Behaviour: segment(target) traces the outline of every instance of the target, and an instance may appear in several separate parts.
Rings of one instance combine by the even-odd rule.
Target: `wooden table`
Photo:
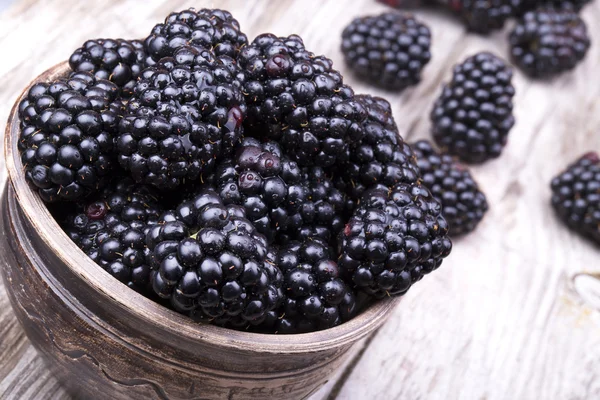
[[[475,234],[456,241],[454,251],[442,268],[412,288],[387,324],[356,351],[352,360],[314,399],[556,399],[600,399],[600,294],[598,248],[568,231],[554,216],[549,204],[549,180],[567,164],[587,150],[600,149],[600,85],[597,80],[600,61],[600,46],[594,43],[584,63],[575,71],[548,82],[533,81],[516,72],[516,123],[503,156],[473,170],[490,202],[491,209]],[[385,96],[393,105],[394,115],[404,137],[411,140],[430,136],[428,113],[443,81],[449,79],[452,65],[477,51],[488,50],[506,57],[508,50],[505,31],[485,37],[465,33],[462,25],[446,14],[433,10],[415,12],[433,31],[433,59],[425,71],[422,84],[401,94],[385,93],[355,79],[343,63],[339,48],[341,30],[353,17],[387,10],[373,0],[301,0],[143,1],[92,1],[61,0],[49,1],[19,0],[8,5],[3,0],[0,17],[0,120],[4,121],[18,93],[33,77],[69,56],[86,38],[107,37],[137,38],[146,36],[154,24],[171,11],[190,7],[220,7],[232,11],[250,38],[262,32],[302,35],[308,48],[331,57],[356,91]],[[0,281],[0,399],[66,399],[70,398],[48,373],[15,320]],[[594,4],[582,12],[595,42],[600,40],[600,5]],[[4,182],[5,172],[0,170],[0,182]]]

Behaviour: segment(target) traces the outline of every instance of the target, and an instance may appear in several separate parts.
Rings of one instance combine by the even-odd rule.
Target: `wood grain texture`
[[[440,269],[410,290],[390,321],[378,332],[364,353],[350,364],[347,373],[336,387],[333,381],[313,398],[326,399],[333,388],[340,399],[590,399],[600,398],[600,326],[598,273],[600,251],[588,242],[570,233],[554,216],[549,206],[549,179],[586,150],[600,149],[600,109],[597,67],[600,61],[600,4],[589,5],[583,12],[594,43],[584,63],[575,71],[549,81],[533,81],[516,72],[516,124],[502,158],[473,169],[492,207],[476,233],[455,242],[454,252]],[[386,10],[372,0],[353,0],[351,5],[337,0],[249,0],[170,2],[101,1],[83,2],[72,0],[41,1],[21,0],[0,15],[0,46],[7,55],[0,64],[1,121],[5,121],[9,110],[20,90],[31,78],[64,59],[88,37],[143,37],[167,12],[187,6],[219,6],[233,12],[250,38],[264,30],[280,34],[299,33],[312,51],[329,55],[356,91],[382,95],[392,102],[395,118],[404,136],[411,140],[428,137],[429,126],[428,113],[443,81],[449,78],[451,65],[482,49],[507,55],[506,30],[485,38],[465,33],[461,25],[445,14],[427,10],[415,12],[433,28],[433,60],[427,67],[420,85],[401,94],[385,93],[355,79],[343,64],[339,47],[339,33],[353,17]],[[62,399],[66,396],[48,374],[16,325],[0,287],[0,333],[7,332],[0,343],[0,399]]]

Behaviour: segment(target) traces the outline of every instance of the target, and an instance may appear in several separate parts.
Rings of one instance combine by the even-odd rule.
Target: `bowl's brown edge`
[[[58,257],[72,270],[96,290],[109,296],[122,307],[142,318],[152,322],[163,329],[174,330],[191,339],[200,339],[243,350],[271,353],[290,353],[313,352],[351,343],[373,331],[380,326],[400,299],[390,298],[376,302],[353,319],[339,326],[323,331],[302,334],[284,335],[249,333],[198,323],[159,304],[130,289],[111,276],[89,258],[71,241],[51,215],[40,198],[29,186],[22,171],[22,165],[17,146],[17,140],[19,132],[18,105],[33,84],[42,81],[48,81],[65,74],[68,70],[68,63],[64,62],[54,66],[33,80],[22,93],[11,110],[5,131],[4,150],[9,182],[13,188],[24,215],[39,233],[42,240],[49,246],[55,249]]]

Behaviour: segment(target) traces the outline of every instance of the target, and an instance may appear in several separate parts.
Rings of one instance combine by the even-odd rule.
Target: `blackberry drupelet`
[[[359,75],[386,89],[401,90],[420,82],[422,70],[430,60],[431,34],[429,28],[410,14],[403,14],[390,12],[375,16],[371,16],[356,18],[345,28],[342,34],[342,49],[347,65]]]
[[[479,188],[467,167],[457,162],[448,154],[436,152],[430,142],[422,140],[410,145],[418,160],[422,184],[430,190],[434,198],[441,203],[443,214],[449,226],[450,235],[455,236],[473,231],[489,208],[485,194]]]
[[[117,86],[111,82],[95,78],[92,74],[85,72],[76,72],[66,78],[47,83],[43,82],[34,84],[29,90],[27,96],[20,102],[18,111],[21,130],[18,145],[26,177],[44,201],[49,202],[60,200],[74,201],[79,200],[107,185],[114,161],[113,159],[114,147],[113,141],[122,112],[122,107],[119,102],[114,102],[119,90]]]
[[[572,69],[583,60],[590,46],[590,40],[585,22],[573,11],[548,8],[542,8],[535,11],[527,12],[516,24],[509,37],[513,62],[526,73],[531,76],[543,78],[559,74]]]
[[[501,153],[507,141],[508,134],[515,123],[512,99],[516,91],[511,83],[513,71],[501,59],[490,53],[484,52],[467,58],[463,63],[455,66],[452,81],[444,86],[442,93],[435,103],[431,115],[433,135],[436,142],[442,149],[466,162],[479,163],[498,157]]]
[[[266,240],[243,215],[243,209],[235,206],[230,207],[223,205],[215,191],[206,189],[178,211],[166,214],[166,218],[150,229],[146,238],[147,247],[152,251],[151,262],[153,269],[151,276],[153,291],[162,298],[168,299],[175,310],[202,319],[208,319],[220,325],[243,328],[251,324],[258,324],[264,320],[268,312],[278,306],[281,292],[277,272],[265,265],[267,250]]]
[[[202,9],[198,11],[191,9],[171,13],[163,23],[155,25],[151,33],[145,41],[145,45],[149,55],[154,62],[158,62],[161,58],[173,56],[176,50],[182,47],[190,45],[194,47],[198,47],[211,49],[218,56],[226,55],[235,59],[240,49],[248,43],[246,35],[240,31],[239,23],[228,11],[216,9]]]
[[[188,47],[181,47],[174,52],[173,58],[164,58],[157,64],[144,70],[138,79],[133,95],[127,106],[127,114],[120,124],[116,148],[120,165],[129,172],[137,182],[151,184],[161,189],[173,189],[188,181],[196,181],[202,172],[211,171],[218,159],[229,156],[243,133],[242,122],[245,112],[244,100],[240,90],[235,63],[230,57],[224,56],[215,57],[211,50]]]
[[[146,54],[143,43],[137,40],[109,39],[97,39],[87,41],[70,56],[69,65],[73,71],[84,71],[93,73],[97,79],[102,79],[109,80],[121,88],[121,95],[126,98],[132,95],[136,80],[146,65]]]
[[[462,19],[469,30],[481,34],[487,34],[495,30],[502,29],[506,21],[517,14],[523,0],[439,0],[445,5],[454,12]]]
[[[67,217],[61,224],[68,235],[89,257],[117,279],[138,291],[147,292],[151,269],[147,261],[149,251],[145,244],[145,238],[149,227],[156,223],[162,210],[156,194],[147,186],[135,184],[131,178],[119,178],[101,193],[88,201],[78,205],[75,213]]]
[[[552,196],[551,201],[552,205],[560,219],[575,231],[599,244],[600,244],[600,159],[597,153],[591,151],[581,157],[551,181]]]
[[[452,244],[447,235],[448,226],[441,213],[443,208],[433,197],[427,188],[419,184],[409,184],[401,183],[390,189],[372,189],[365,193],[357,210],[340,235],[338,265],[342,275],[358,289],[378,298],[402,295],[406,293],[412,284],[418,281],[426,274],[438,268],[451,251]]]
[[[317,56],[306,50],[301,38],[295,35],[279,38],[271,34],[264,34],[257,37],[252,43],[241,50],[237,60],[245,75],[244,93],[248,109],[248,117],[245,124],[252,135],[262,138],[269,138],[278,141],[286,152],[301,166],[329,166],[334,164],[338,155],[344,152],[348,145],[361,139],[364,133],[361,124],[365,117],[364,109],[355,101],[352,89],[344,84],[341,74],[332,68],[332,61],[324,56]]]

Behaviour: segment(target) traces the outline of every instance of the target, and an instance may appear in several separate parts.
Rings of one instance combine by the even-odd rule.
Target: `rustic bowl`
[[[352,320],[332,329],[313,333],[293,335],[269,335],[240,332],[194,322],[140,295],[113,278],[84,254],[62,231],[36,193],[31,190],[25,179],[17,147],[19,128],[17,102],[11,112],[6,130],[5,151],[9,179],[2,196],[0,247],[5,261],[2,272],[13,308],[29,339],[44,357],[60,381],[78,397],[116,399],[166,399],[213,398],[244,399],[264,398],[279,399],[306,398],[323,385],[343,362],[353,344],[375,331],[386,319],[399,299],[389,299],[373,304]],[[48,81],[67,74],[68,66],[66,62],[52,68],[38,77],[35,81]]]

